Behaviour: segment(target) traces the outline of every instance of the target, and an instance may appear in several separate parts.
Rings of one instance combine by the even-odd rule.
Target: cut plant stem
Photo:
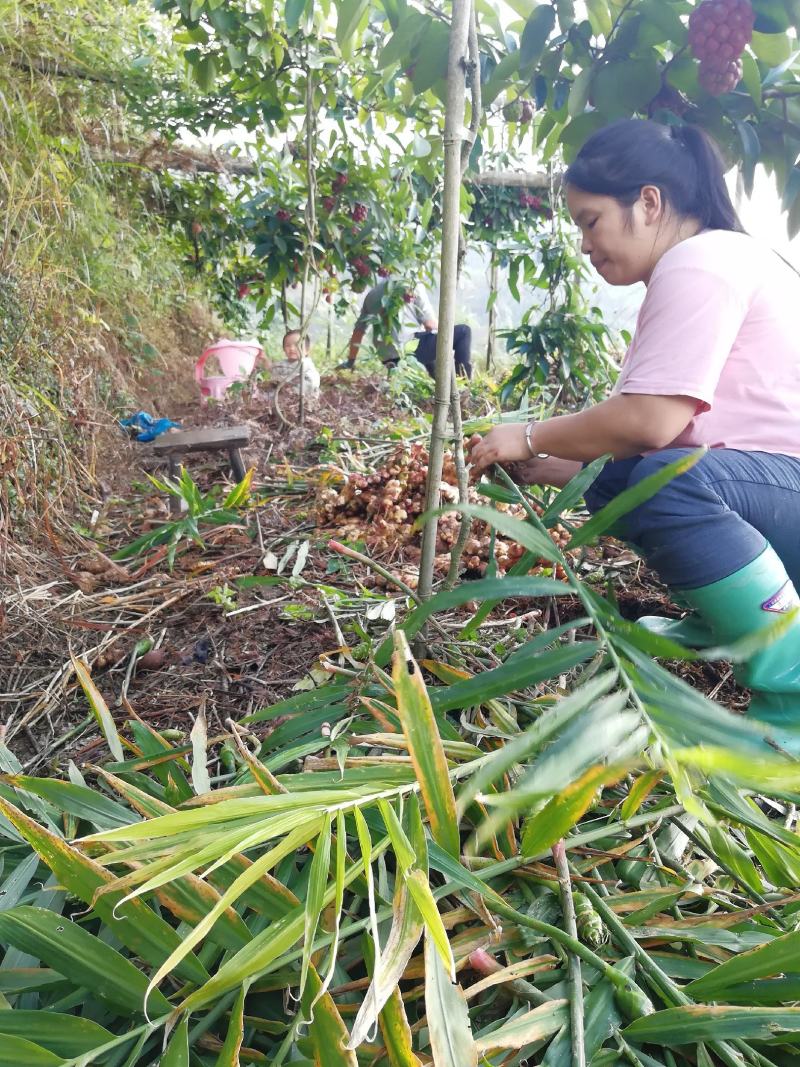
[[[422,600],[414,590],[389,570],[369,557],[346,545],[336,540],[329,540],[329,547],[338,553],[361,563],[368,567],[386,580],[399,588],[418,606],[422,605]]]
[[[690,1006],[695,1002],[678,987],[639,944],[609,906],[604,898],[597,893],[589,883],[583,882],[582,891],[590,900],[608,928],[612,936],[619,946],[634,956],[638,966],[650,980],[655,990],[669,1006]],[[741,1067],[742,1063],[741,1057],[734,1049],[738,1049],[752,1060],[756,1056],[763,1067],[775,1067],[769,1061],[764,1059],[744,1042],[736,1041],[731,1043],[725,1042],[708,1043],[728,1067]]]
[[[340,554],[360,562],[396,586],[418,606],[421,606],[422,601],[416,592],[401,579],[386,568],[369,557],[346,545],[334,540],[329,540],[329,547]],[[434,618],[430,621],[439,634],[447,640],[450,640],[450,636]]]
[[[527,927],[545,935],[554,943],[583,960],[604,975],[616,989],[627,991],[630,987],[631,982],[624,974],[618,971],[575,937],[553,925],[534,918],[518,911],[493,895],[483,901],[487,910],[498,916],[508,919],[520,926]]]
[[[584,1031],[583,1000],[583,991],[580,958],[568,949],[568,968],[571,988],[570,1005],[570,1035],[573,1067],[585,1067],[586,1061]],[[577,924],[573,899],[571,878],[563,839],[552,846],[552,853],[557,868],[562,910],[566,929],[573,938],[578,939]]]

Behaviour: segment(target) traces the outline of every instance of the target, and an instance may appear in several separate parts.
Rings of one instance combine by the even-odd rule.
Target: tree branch
[[[481,172],[475,177],[467,180],[472,184],[478,186],[487,186],[521,188],[527,188],[545,190],[549,189],[549,179],[546,172],[521,172],[500,171],[496,172]]]

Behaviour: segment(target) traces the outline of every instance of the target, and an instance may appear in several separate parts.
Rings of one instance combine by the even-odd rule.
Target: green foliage
[[[5,443],[0,462],[0,500],[18,529],[33,532],[46,501],[63,497],[67,486],[86,477],[85,463],[106,407],[128,404],[137,371],[161,366],[160,342],[191,297],[176,247],[151,211],[148,184],[131,182],[102,158],[114,137],[124,138],[131,127],[124,107],[126,78],[151,81],[176,69],[147,7],[86,0],[68,12],[54,2],[35,6],[10,1],[0,22],[0,134],[4,147],[0,176],[0,372],[7,394],[0,415],[0,436]]]
[[[797,993],[792,894],[800,861],[798,834],[757,807],[752,790],[761,788],[792,813],[799,798],[798,764],[770,747],[762,728],[715,705],[668,672],[657,657],[700,658],[627,624],[613,604],[584,585],[548,532],[585,487],[584,474],[538,520],[527,496],[504,487],[527,508],[527,523],[491,507],[468,509],[526,547],[525,566],[545,557],[566,581],[517,575],[470,584],[432,599],[399,623],[409,640],[429,617],[474,600],[479,604],[465,631],[474,633],[488,605],[510,597],[570,598],[582,615],[533,631],[513,650],[445,640],[438,659],[417,666],[400,636],[391,678],[387,643],[373,649],[365,625],[338,678],[254,713],[249,723],[270,725],[257,750],[232,761],[230,743],[210,751],[201,720],[183,746],[132,720],[124,744],[90,680],[77,670],[114,756],[89,785],[29,778],[0,745],[0,943],[7,949],[0,972],[0,1062],[134,1065],[243,1062],[347,1064],[392,1062],[568,1062],[568,999],[584,1012],[587,1062],[791,1064]],[[126,19],[103,7],[107,41],[133,105],[163,132],[237,125],[289,138],[286,152],[256,133],[259,179],[226,188],[217,181],[118,184],[116,200],[58,114],[51,85],[27,104],[14,141],[24,147],[2,171],[7,206],[3,267],[23,282],[3,285],[1,326],[15,349],[24,331],[25,262],[69,279],[56,295],[85,316],[113,316],[116,297],[132,317],[124,326],[144,357],[147,334],[130,288],[144,249],[162,247],[147,226],[133,236],[129,211],[151,203],[171,220],[175,253],[214,285],[229,322],[237,321],[238,286],[250,285],[266,321],[310,263],[321,287],[367,285],[382,264],[403,275],[437,221],[439,133],[447,24],[438,11],[387,1],[381,10],[360,0],[234,6],[209,0],[158,0],[172,17],[198,96],[168,67],[116,47]],[[704,96],[684,47],[686,3],[592,0],[582,21],[569,3],[531,5],[513,0],[511,25],[502,25],[495,4],[479,4],[483,94],[490,108],[532,98],[538,109],[532,135],[546,158],[574,152],[591,129],[618,114],[651,112],[663,121],[696,120],[714,131],[749,174],[761,154],[791,193],[795,146],[791,63],[781,70],[797,12],[779,0],[759,0],[757,28],[743,86],[720,100]],[[513,341],[525,361],[513,386],[554,386],[579,402],[606,372],[606,333],[577,298],[578,261],[554,221],[548,236],[498,193],[499,224],[484,227],[485,237],[536,242],[536,250],[508,249],[513,290],[523,278],[547,293],[543,319],[531,309]],[[237,520],[248,486],[202,494],[185,473],[178,484],[156,483],[186,504],[185,516],[146,535],[119,556],[201,537],[201,524]],[[580,937],[571,936],[547,858],[561,837],[582,893]],[[449,981],[455,969],[466,984],[488,946],[513,968],[464,994]],[[309,162],[302,156],[307,91],[331,128]],[[706,827],[668,852],[662,834],[682,827],[687,814]],[[84,64],[90,38],[70,20],[70,45]],[[83,91],[101,116],[109,114],[108,85]],[[625,502],[634,507],[656,484],[643,482]],[[309,204],[308,162],[317,164],[317,192]],[[584,985],[569,982],[574,958],[584,963]],[[297,989],[297,1013],[287,1018],[285,991]],[[526,136],[521,103],[509,137]],[[154,268],[136,293],[165,281]],[[572,541],[582,545],[608,514]],[[365,148],[382,140],[368,166]],[[664,1048],[676,1032],[688,1043]],[[140,39],[155,43],[145,19]]]
[[[534,322],[529,321],[536,312],[527,311],[522,326],[504,332],[509,353],[521,360],[501,389],[501,402],[506,404],[515,402],[515,394],[521,387],[526,391],[535,390],[537,395],[546,394],[548,388],[566,404],[602,398],[615,369],[609,358],[610,334],[597,307],[578,313],[568,308],[558,308],[553,311],[546,311]]]
[[[615,339],[604,323],[600,309],[590,306],[584,294],[587,271],[583,260],[578,255],[564,220],[556,216],[551,234],[539,240],[536,251],[521,257],[516,264],[518,277],[513,280],[514,288],[518,287],[520,275],[528,284],[547,292],[546,299],[525,310],[519,327],[503,331],[508,351],[519,360],[500,390],[501,404],[516,405],[520,394],[531,393],[549,403],[557,401],[569,407],[605,397],[616,375],[612,354],[616,346]]]
[[[160,480],[148,475],[149,479],[158,490],[181,502],[181,517],[158,526],[144,534],[128,545],[114,553],[114,560],[125,560],[162,545],[167,545],[166,557],[169,567],[172,568],[179,543],[186,538],[203,547],[200,525],[215,526],[242,522],[237,509],[247,507],[253,470],[248,471],[244,478],[221,499],[222,487],[216,484],[204,494],[200,491],[186,468],[182,467],[178,481]],[[226,608],[231,607],[230,596],[220,592],[216,601]]]
[[[324,296],[341,313],[349,311],[348,293],[362,292],[385,276],[410,277],[419,275],[430,248],[425,226],[425,183],[414,174],[413,161],[387,149],[372,151],[368,162],[363,148],[337,138],[316,157],[314,212],[316,232],[311,244],[307,233],[308,183],[304,146],[290,137],[281,152],[261,144],[258,177],[222,182],[216,177],[161,176],[159,201],[188,267],[207,281],[218,311],[230,325],[242,326],[246,320],[246,296],[259,314],[261,327],[265,329],[282,309],[297,315],[300,287],[308,267],[314,292],[312,303]]]
[[[93,786],[25,776],[9,751],[0,745],[0,943],[7,948],[0,984],[8,1008],[0,1014],[1,1062],[143,1065],[167,1063],[320,1062],[353,1067],[363,1059],[411,1064],[432,1054],[456,1067],[510,1052],[549,1067],[569,1055],[568,1001],[580,997],[587,1061],[612,1063],[622,1046],[646,1064],[685,1067],[707,1054],[725,1064],[790,1063],[797,1018],[793,977],[781,978],[796,955],[792,893],[781,888],[800,862],[800,837],[763,814],[752,798],[754,776],[779,806],[797,802],[799,766],[765,744],[762,730],[691,691],[651,659],[664,651],[651,635],[623,623],[612,603],[585,589],[531,507],[526,523],[490,508],[477,509],[499,529],[561,564],[568,579],[488,579],[438,595],[400,624],[391,678],[375,664],[387,662],[381,648],[347,675],[251,715],[250,724],[279,722],[237,766],[211,778],[194,772],[224,758],[196,723],[191,744],[176,746],[138,721],[128,723],[133,754],[98,770]],[[406,643],[427,617],[466,602],[535,595],[578,598],[586,617],[536,633],[500,664],[477,647],[484,669],[471,673],[459,644],[442,650],[450,662],[429,661],[428,686]],[[569,934],[548,848],[560,836],[570,858],[579,936]],[[584,988],[568,983],[569,958],[582,960]],[[287,1018],[283,992],[297,988],[298,1012]],[[632,508],[657,487],[643,483],[626,502]],[[69,896],[39,888],[50,872]],[[696,850],[682,830],[688,809],[695,826]],[[454,966],[471,989],[465,994],[448,979]],[[636,855],[637,877],[626,882],[627,855]],[[515,968],[477,986],[476,981],[513,962]],[[374,941],[364,968],[364,931]],[[381,709],[380,733],[368,708]],[[179,1020],[165,1043],[165,1023]]]
[[[498,186],[472,186],[473,202],[470,214],[470,234],[473,239],[495,247],[511,242],[518,246],[524,242],[531,246],[543,229],[543,224],[553,215],[548,198],[529,190]]]

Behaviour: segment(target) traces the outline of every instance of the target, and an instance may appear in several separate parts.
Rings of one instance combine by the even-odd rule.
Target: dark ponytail
[[[700,127],[693,125],[668,126],[650,120],[624,119],[603,127],[590,136],[565,174],[565,183],[589,193],[610,196],[628,207],[638,199],[642,187],[649,184],[658,187],[664,200],[679,216],[697,218],[703,228],[744,232],[725,184],[722,158],[716,144]]]

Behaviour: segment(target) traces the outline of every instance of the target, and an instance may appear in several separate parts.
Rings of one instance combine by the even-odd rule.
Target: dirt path
[[[30,770],[70,757],[79,762],[92,759],[104,745],[71,672],[70,655],[90,663],[94,679],[119,724],[134,712],[153,727],[188,731],[201,703],[206,707],[211,729],[225,730],[224,723],[280,698],[305,676],[318,654],[338,644],[332,620],[319,614],[319,599],[310,592],[312,582],[352,589],[353,577],[326,574],[330,557],[312,544],[295,588],[283,581],[274,587],[236,588],[236,580],[256,574],[277,576],[263,567],[265,556],[280,557],[293,548],[283,577],[290,577],[300,543],[314,533],[315,479],[306,480],[303,472],[324,460],[325,435],[365,436],[390,417],[393,410],[378,381],[358,378],[325,382],[319,404],[309,410],[305,426],[288,425],[276,413],[273,394],[234,399],[232,403],[203,409],[188,400],[159,406],[185,427],[248,423],[253,437],[244,461],[255,469],[254,485],[263,501],[244,526],[229,525],[204,533],[202,546],[182,541],[171,572],[161,552],[114,565],[108,555],[169,518],[166,498],[148,483],[147,473],[163,474],[149,447],[120,437],[108,440],[98,474],[99,493],[91,499],[94,533],[105,549],[77,529],[50,529],[43,548],[12,547],[15,589],[7,591],[1,617],[4,662],[0,692],[0,724],[7,742]],[[188,469],[203,492],[229,476],[213,457],[193,456]],[[157,648],[132,665],[137,644],[148,638]],[[293,411],[296,398],[285,388],[282,400],[285,412]]]

